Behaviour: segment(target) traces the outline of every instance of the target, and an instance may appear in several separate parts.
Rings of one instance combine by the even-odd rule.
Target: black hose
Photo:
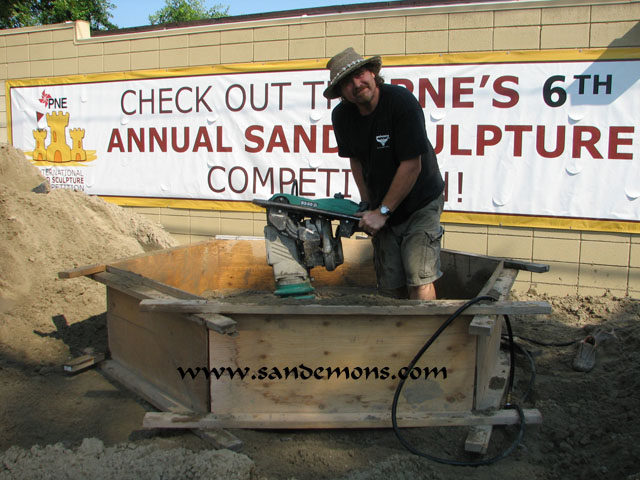
[[[511,360],[509,380],[507,387],[507,403],[504,408],[517,410],[520,421],[520,428],[517,437],[509,447],[494,457],[474,462],[445,459],[428,454],[417,449],[404,438],[397,423],[397,405],[406,377],[401,377],[393,397],[391,416],[394,433],[402,445],[412,453],[435,462],[455,466],[479,466],[492,464],[503,459],[513,452],[524,436],[525,424],[524,412],[521,407],[510,402],[515,370],[515,350],[510,320],[505,315],[510,342],[510,356]],[[420,358],[439,336],[461,313],[474,304],[484,300],[495,301],[495,298],[488,296],[479,296],[465,303],[445,321],[424,345],[409,364],[407,371],[411,372]]]

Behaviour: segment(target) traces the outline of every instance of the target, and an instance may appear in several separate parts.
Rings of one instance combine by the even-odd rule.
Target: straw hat
[[[341,96],[339,85],[341,81],[354,71],[370,63],[372,72],[377,75],[382,65],[382,61],[380,56],[375,56],[365,59],[352,48],[350,47],[336,55],[327,62],[327,68],[330,69],[330,81],[328,86],[323,93],[325,97],[330,99],[337,98]]]

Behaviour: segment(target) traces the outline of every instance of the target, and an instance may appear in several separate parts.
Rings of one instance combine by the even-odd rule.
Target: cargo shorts
[[[408,286],[416,286],[428,284],[433,282],[442,276],[440,268],[440,255],[441,241],[444,231],[440,223],[440,218],[444,204],[444,199],[442,195],[424,207],[416,211],[404,222],[393,226],[387,225],[376,234],[372,240],[374,248],[374,262],[377,279],[378,288],[388,290],[396,289]]]

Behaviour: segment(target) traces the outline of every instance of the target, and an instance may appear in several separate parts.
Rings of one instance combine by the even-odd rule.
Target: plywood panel
[[[413,356],[447,317],[399,317],[339,316],[249,315],[235,314],[230,316],[237,322],[238,336],[234,338],[210,334],[210,367],[250,369],[246,379],[224,377],[211,380],[212,412],[218,414],[241,413],[313,413],[388,412],[399,380],[392,378],[400,368],[408,365]],[[448,412],[468,411],[472,408],[475,370],[476,338],[467,334],[470,317],[459,317],[438,339],[416,365],[431,372],[418,380],[407,380],[399,404],[399,412],[431,411]],[[378,367],[378,379],[373,374],[367,379],[346,378],[346,373],[327,379],[329,367],[358,372],[355,367]],[[297,378],[279,379],[273,375],[271,379],[265,374],[274,373],[274,367],[284,376],[286,367],[297,367],[299,375],[312,375],[307,379]],[[261,379],[260,370],[263,366],[265,378]],[[437,377],[433,373],[434,367],[440,372]],[[448,375],[444,379],[443,367]],[[383,379],[386,368],[387,378]]]

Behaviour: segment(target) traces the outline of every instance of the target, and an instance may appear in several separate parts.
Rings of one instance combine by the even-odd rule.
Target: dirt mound
[[[52,318],[71,324],[101,313],[105,310],[104,288],[85,278],[65,281],[57,279],[58,272],[79,266],[106,262],[160,248],[174,246],[175,242],[163,228],[132,212],[80,192],[58,189],[43,193],[36,193],[31,190],[45,181],[38,169],[28,162],[24,154],[8,145],[0,145],[0,349],[15,360],[37,363],[59,362],[71,353],[61,341],[46,336],[55,330]]]

